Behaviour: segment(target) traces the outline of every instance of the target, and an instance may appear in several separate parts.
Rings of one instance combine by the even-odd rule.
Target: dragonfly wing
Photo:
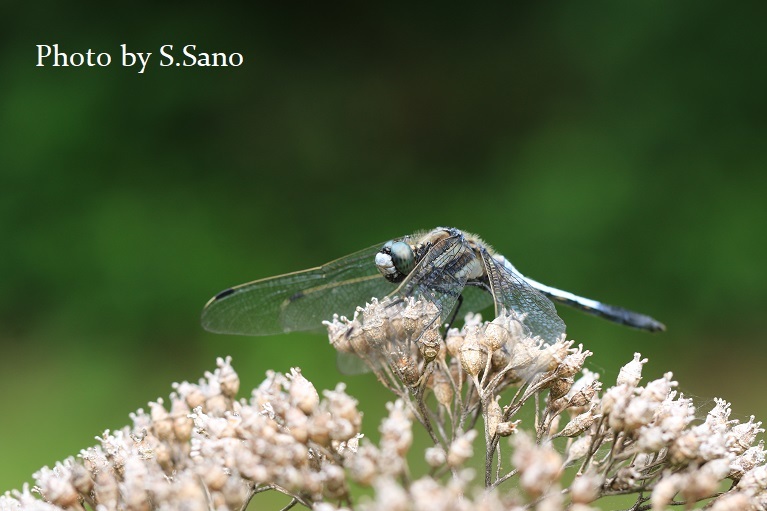
[[[484,288],[479,286],[467,285],[462,294],[463,300],[459,314],[462,315],[469,312],[480,312],[494,305],[491,293]]]
[[[375,264],[375,255],[383,244],[379,244],[328,263],[320,267],[255,281],[224,290],[209,301],[203,309],[201,321],[204,328],[212,332],[245,335],[269,335],[293,331],[318,330],[323,328],[322,321],[331,318],[334,313],[352,316],[357,306],[363,305],[373,297],[382,297],[390,293],[395,287],[380,275]]]
[[[415,332],[411,339],[392,342],[384,351],[373,350],[362,358],[355,355],[339,352],[337,362],[339,370],[346,374],[355,374],[368,371],[374,366],[396,363],[395,359],[399,353],[408,353],[412,347],[398,342],[407,343],[418,341],[428,326],[447,319],[454,308],[466,284],[467,279],[465,271],[461,271],[473,255],[471,248],[465,243],[462,236],[455,236],[439,241],[432,247],[400,285],[387,295],[394,300],[387,306],[397,309],[388,313],[391,317],[400,317],[407,305],[405,298],[414,298],[432,303],[437,306],[438,311],[424,321],[424,329],[420,332]]]
[[[524,324],[529,328],[531,333],[540,337],[549,342],[555,342],[565,331],[565,324],[559,317],[553,304],[550,300],[527,283],[523,277],[492,257],[484,248],[481,252],[483,261],[495,303],[497,316],[503,308],[512,310],[519,314],[526,314]]]
[[[337,352],[336,364],[338,369],[342,374],[351,375],[363,374],[371,371],[370,365],[362,358],[352,353]]]
[[[467,280],[467,273],[465,268],[475,257],[471,248],[465,242],[462,236],[452,236],[439,241],[429,250],[416,267],[391,295],[401,297],[413,297],[427,300],[437,305],[440,311],[440,321],[447,321],[465,287]]]

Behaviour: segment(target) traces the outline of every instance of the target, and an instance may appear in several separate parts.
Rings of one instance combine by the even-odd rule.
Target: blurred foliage
[[[186,1],[182,6],[131,3],[124,13],[105,15],[100,6],[52,4],[36,10],[19,3],[5,6],[0,37],[0,231],[3,240],[0,270],[0,405],[0,489],[20,486],[32,471],[93,443],[101,428],[125,425],[128,412],[169,391],[170,381],[193,378],[214,367],[214,357],[231,354],[246,389],[260,381],[265,370],[299,365],[315,384],[327,388],[344,379],[363,402],[370,435],[388,397],[371,377],[345,378],[335,371],[332,350],[321,335],[299,335],[254,339],[209,335],[198,327],[199,310],[211,295],[229,285],[312,266],[410,231],[446,224],[477,232],[530,276],[558,287],[649,313],[668,323],[669,333],[651,336],[563,310],[570,335],[597,353],[591,363],[610,382],[635,350],[649,356],[648,378],[672,369],[690,394],[731,399],[736,414],[767,416],[763,395],[766,346],[761,322],[767,291],[764,257],[767,226],[767,138],[764,3],[726,8],[714,2],[541,4],[467,11],[412,6],[305,7],[301,14],[274,5],[238,7]],[[246,63],[238,68],[160,68],[158,53],[162,44],[197,44],[197,51],[242,52]],[[107,68],[36,67],[36,44],[57,44],[64,52],[109,51],[114,62]],[[120,66],[120,45],[154,54],[144,75]]]

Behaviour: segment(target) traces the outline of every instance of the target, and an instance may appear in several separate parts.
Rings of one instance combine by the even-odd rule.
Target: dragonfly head
[[[414,268],[416,263],[414,251],[407,243],[400,241],[388,241],[376,255],[375,260],[376,265],[380,273],[389,281],[395,283],[401,282]]]

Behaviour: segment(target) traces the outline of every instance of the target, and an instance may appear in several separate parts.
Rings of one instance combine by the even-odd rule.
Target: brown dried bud
[[[370,486],[375,480],[378,473],[375,461],[381,454],[372,446],[369,445],[364,448],[360,449],[358,456],[353,456],[347,460],[347,466],[351,479],[357,483],[366,486]]]
[[[435,369],[432,374],[433,378],[432,382],[432,386],[435,397],[439,403],[447,408],[452,402],[454,395],[453,388],[448,378],[444,373],[441,368]]]
[[[407,353],[403,350],[398,350],[394,355],[394,367],[400,376],[402,382],[409,387],[415,387],[420,381],[421,375],[421,371],[415,357]]]
[[[183,396],[187,405],[186,412],[199,406],[204,406],[206,401],[206,397],[199,386],[195,385],[191,385],[187,383],[185,387],[189,391],[182,394],[179,387],[179,395]],[[175,418],[176,414],[175,401],[171,407],[171,413]]]
[[[348,492],[345,482],[345,473],[343,468],[337,465],[328,464],[323,467],[322,473],[323,477],[323,488],[325,496],[330,499],[339,499],[345,496]]]
[[[506,346],[502,346],[501,348],[493,352],[491,356],[491,365],[492,369],[497,370],[501,370],[505,368],[510,364],[511,356]]]
[[[163,405],[163,401],[161,398],[154,402],[149,403],[152,425],[152,429],[155,436],[161,440],[167,441],[173,436],[173,424],[170,415]]]
[[[457,328],[450,328],[447,333],[445,340],[447,351],[452,357],[458,357],[460,353],[460,348],[464,341],[464,337]]]
[[[330,433],[330,429],[333,422],[331,414],[327,412],[323,413],[314,413],[308,425],[308,431],[310,440],[322,446],[326,447],[330,445],[331,438]]]
[[[370,311],[363,315],[362,330],[368,342],[372,346],[377,347],[383,345],[389,336],[386,327],[387,325],[383,317],[376,308],[374,311]]]
[[[36,476],[41,484],[41,492],[49,502],[61,508],[68,508],[76,505],[79,501],[79,494],[68,478],[58,477],[52,469],[46,467],[36,474]]]
[[[651,496],[651,504],[653,509],[664,509],[672,501],[674,496],[678,493],[682,486],[684,481],[682,474],[674,473],[660,479],[653,489]]]
[[[408,338],[408,334],[405,330],[404,325],[404,320],[402,316],[399,312],[387,312],[390,335],[395,339],[403,343]],[[384,301],[387,305],[392,301],[387,297]],[[399,309],[386,309],[390,311],[399,311]]]
[[[566,395],[574,383],[574,379],[571,377],[567,377],[563,378],[560,378],[554,381],[551,385],[549,389],[549,398],[550,402],[558,399]]]
[[[594,423],[597,418],[601,417],[601,415],[595,415],[592,408],[586,412],[577,416],[567,423],[561,432],[556,436],[573,437],[578,435],[590,427]]]
[[[171,415],[173,418],[173,430],[177,441],[183,443],[189,441],[194,426],[194,422],[188,415],[190,411],[185,401],[179,399],[172,402],[171,411]]]
[[[729,492],[722,495],[712,502],[712,505],[709,509],[709,511],[739,511],[747,509],[752,506],[753,502],[752,501],[753,497],[747,493],[741,492],[735,493]]]
[[[510,363],[512,367],[517,368],[522,372],[529,368],[535,370],[534,366],[537,358],[540,356],[541,352],[540,343],[531,338],[522,338],[512,346],[510,357]]]
[[[333,315],[332,321],[323,321],[323,324],[327,326],[329,340],[331,344],[337,351],[345,353],[350,353],[354,352],[351,342],[353,332],[358,331],[357,333],[361,335],[361,325],[357,319],[357,314],[355,311],[354,319],[351,321],[344,317],[340,317],[336,314]]]
[[[581,369],[586,358],[592,355],[592,352],[588,350],[583,351],[583,346],[581,343],[575,352],[567,355],[558,367],[558,375],[565,377],[571,377],[578,373]]]
[[[210,490],[217,491],[221,489],[225,484],[229,477],[229,476],[225,471],[223,466],[210,463],[201,472],[202,479],[206,485]]]
[[[89,471],[83,465],[75,464],[72,467],[72,484],[77,490],[79,492],[86,495],[89,494],[93,487],[93,480]]]
[[[501,315],[493,320],[493,321],[487,324],[482,341],[490,353],[494,352],[511,340],[511,335],[506,327],[507,319],[506,315]]]
[[[568,405],[568,401],[566,397],[562,397],[557,399],[552,400],[550,395],[547,406],[550,412],[557,413],[565,409]]]
[[[439,331],[439,327],[437,324],[435,328],[431,327],[425,331],[420,340],[420,344],[419,349],[424,358],[424,360],[427,364],[436,358],[439,354],[442,342],[442,339]]]
[[[423,312],[422,301],[417,301],[412,297],[406,299],[406,305],[401,315],[403,319],[403,330],[407,336],[411,336],[415,333],[420,330],[422,322]]]
[[[478,341],[477,337],[476,330],[471,330],[467,336],[460,350],[460,360],[463,368],[470,376],[477,376],[482,369],[486,366],[487,355],[483,348]]]
[[[590,384],[574,393],[570,399],[568,405],[570,407],[580,407],[585,406],[590,403],[596,392],[600,390],[602,385],[598,380],[593,380]]]
[[[732,477],[737,480],[743,476],[744,474],[760,464],[764,462],[764,442],[760,441],[758,445],[747,449],[743,454],[739,456],[731,463]]]
[[[371,353],[373,352],[373,347],[369,342],[367,337],[360,324],[360,327],[352,329],[348,335],[349,346],[351,347],[351,352],[363,358],[367,357]]]
[[[297,408],[289,408],[285,414],[285,424],[293,438],[300,443],[304,443],[307,441],[309,433],[308,431],[309,419],[304,412]]]
[[[495,436],[498,425],[501,421],[503,413],[497,399],[501,396],[495,397],[490,396],[490,397],[487,401],[487,406],[485,412],[485,419],[487,423],[487,427],[490,437]]]
[[[553,447],[550,442],[542,445],[536,444],[533,438],[526,434],[519,434],[514,437],[514,451],[512,455],[512,463],[520,472],[519,484],[532,498],[538,498],[551,489],[551,485],[558,481],[562,473],[563,461],[560,455]]]

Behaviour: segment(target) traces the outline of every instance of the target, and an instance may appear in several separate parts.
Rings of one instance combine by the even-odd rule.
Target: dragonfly
[[[580,296],[545,285],[523,275],[502,255],[497,253],[477,236],[455,228],[439,227],[431,230],[400,237],[351,254],[318,267],[254,281],[223,290],[208,301],[202,312],[201,323],[206,330],[217,333],[259,336],[299,331],[322,330],[322,322],[335,314],[352,315],[357,308],[374,298],[395,297],[400,300],[411,298],[429,301],[438,306],[439,320],[451,324],[459,310],[479,311],[494,305],[496,315],[511,310],[520,317],[531,336],[537,336],[548,342],[555,342],[565,331],[565,324],[558,315],[553,301],[623,325],[651,332],[664,331],[666,326],[649,316]]]

